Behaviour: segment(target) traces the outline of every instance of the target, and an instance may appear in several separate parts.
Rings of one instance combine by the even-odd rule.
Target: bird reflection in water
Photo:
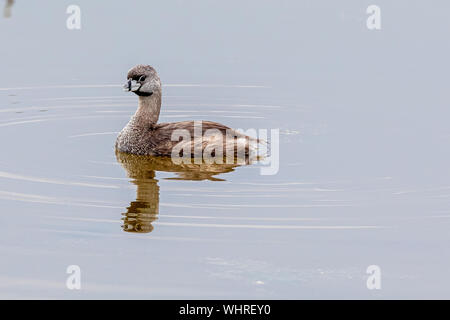
[[[158,171],[176,173],[175,177],[166,179],[175,180],[183,180],[200,181],[204,180],[215,181],[226,181],[215,176],[225,173],[231,172],[241,164],[183,164],[177,165],[173,163],[171,158],[167,157],[158,157],[134,155],[120,152],[116,150],[116,156],[117,160],[126,171],[128,176],[133,184],[137,186],[136,196],[136,200],[131,202],[126,212],[122,214],[123,225],[122,227],[124,231],[138,233],[150,233],[153,229],[153,222],[158,219],[159,209],[159,188],[155,173]],[[247,160],[245,164],[250,164]]]
[[[14,3],[14,0],[6,0],[4,10],[4,17],[7,18],[11,17],[11,10]]]

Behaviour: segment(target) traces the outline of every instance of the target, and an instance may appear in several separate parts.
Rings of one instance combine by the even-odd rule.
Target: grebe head
[[[147,96],[151,96],[155,94],[161,95],[161,84],[160,79],[155,69],[149,65],[137,65],[129,70],[127,76],[127,82],[124,86],[124,90],[133,92],[139,96],[143,97]]]

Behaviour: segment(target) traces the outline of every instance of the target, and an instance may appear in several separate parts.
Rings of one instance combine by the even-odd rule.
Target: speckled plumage
[[[165,156],[171,156],[173,148],[180,142],[171,140],[172,132],[177,129],[186,129],[194,138],[194,121],[186,121],[171,123],[157,123],[160,114],[162,92],[160,79],[155,69],[147,65],[138,65],[128,71],[127,80],[134,80],[145,79],[140,82],[141,86],[135,92],[139,97],[138,109],[134,115],[118,136],[116,143],[116,150],[123,152],[140,155]],[[241,144],[244,139],[245,149],[245,154],[248,155],[250,142],[255,140],[235,131],[228,127],[218,123],[209,121],[202,121],[201,126],[203,135],[208,129],[215,129],[217,133],[215,136],[199,137],[190,141],[193,151],[195,146],[200,144],[203,151],[207,146],[209,149],[218,148],[223,148],[223,154],[232,143],[231,149],[236,151],[235,146],[236,138]]]

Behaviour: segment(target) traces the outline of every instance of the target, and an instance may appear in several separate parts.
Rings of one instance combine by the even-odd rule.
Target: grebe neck
[[[157,94],[154,94],[150,96],[139,96],[138,108],[133,118],[133,119],[137,125],[144,125],[142,126],[155,125],[158,121],[160,112],[161,104],[161,96]]]

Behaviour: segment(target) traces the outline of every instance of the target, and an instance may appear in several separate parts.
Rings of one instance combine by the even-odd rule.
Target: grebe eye
[[[146,77],[147,76],[142,76],[139,78],[139,82],[145,81]]]

